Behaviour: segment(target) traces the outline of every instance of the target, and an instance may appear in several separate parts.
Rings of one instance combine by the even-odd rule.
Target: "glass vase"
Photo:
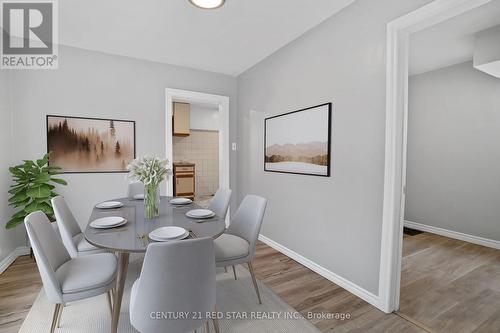
[[[144,190],[144,217],[147,219],[152,219],[159,216],[160,197],[158,189],[158,186],[153,185],[149,184],[150,185],[145,185]]]

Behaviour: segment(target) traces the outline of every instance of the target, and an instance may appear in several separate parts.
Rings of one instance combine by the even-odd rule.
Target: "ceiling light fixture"
[[[225,1],[226,0],[188,0],[195,6],[204,9],[215,9],[220,7],[224,5]]]

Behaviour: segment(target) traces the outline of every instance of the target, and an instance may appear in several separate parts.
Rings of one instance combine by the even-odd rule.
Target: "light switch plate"
[[[234,141],[232,144],[232,150],[235,151],[237,150],[237,145]]]

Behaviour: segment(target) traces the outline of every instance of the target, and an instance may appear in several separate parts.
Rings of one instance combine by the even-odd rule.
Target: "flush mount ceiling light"
[[[215,9],[220,7],[225,4],[225,0],[188,0],[195,6],[204,9]]]

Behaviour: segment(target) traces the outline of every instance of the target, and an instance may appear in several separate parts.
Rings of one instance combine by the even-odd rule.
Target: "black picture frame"
[[[85,117],[73,116],[67,116],[48,114],[46,117],[46,149],[47,153],[50,153],[48,130],[49,132],[49,118],[77,119],[88,120],[106,121],[123,122],[131,123],[133,127],[133,159],[135,159],[137,155],[136,154],[136,122],[132,120],[117,119],[107,118]],[[62,173],[65,174],[116,174],[121,173],[119,174],[129,173],[125,170],[97,171],[65,171],[63,168]],[[51,166],[50,163],[50,157],[49,160],[49,166]]]
[[[332,102],[325,103],[309,107],[293,111],[277,115],[265,118],[264,123],[264,157],[263,166],[265,172],[291,174],[312,176],[327,177],[331,177],[331,147],[332,125]],[[327,121],[328,125],[327,144],[327,161],[328,161],[326,174],[322,174],[302,172],[283,171],[273,170],[269,170],[266,166],[266,160],[267,138],[267,130],[268,126],[267,124],[269,120],[281,117],[285,117],[289,115],[294,114],[301,112],[306,112],[309,110],[321,107],[325,107],[323,106],[328,106],[328,110],[327,114],[328,119]]]

